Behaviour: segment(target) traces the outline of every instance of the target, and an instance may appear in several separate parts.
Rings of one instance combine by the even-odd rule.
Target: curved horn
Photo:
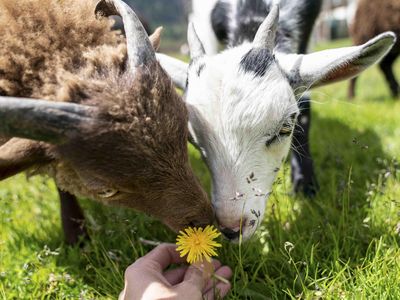
[[[279,18],[279,5],[274,4],[271,10],[266,18],[260,26],[253,41],[253,47],[258,48],[266,48],[272,51],[275,46],[275,41]]]
[[[128,61],[130,69],[133,70],[142,65],[146,65],[151,62],[156,60],[154,50],[146,32],[138,17],[134,12],[127,4],[120,0],[101,0],[96,6],[95,11],[96,15],[99,14],[106,16],[114,15],[118,15],[122,17],[127,41]]]
[[[193,22],[190,22],[188,28],[188,42],[190,51],[190,55],[191,59],[193,59],[205,55],[205,51],[203,45],[198,36],[195,29]]]
[[[0,97],[0,135],[24,138],[54,143],[61,143],[71,138],[78,136],[87,129],[99,122],[95,117],[97,110],[95,107],[70,103],[9,97]]]

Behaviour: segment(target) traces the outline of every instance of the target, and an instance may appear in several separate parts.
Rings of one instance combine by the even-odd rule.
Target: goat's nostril
[[[225,229],[221,229],[221,231],[226,238],[230,240],[238,239],[240,235],[240,229],[239,231],[235,231],[228,228],[223,228]]]

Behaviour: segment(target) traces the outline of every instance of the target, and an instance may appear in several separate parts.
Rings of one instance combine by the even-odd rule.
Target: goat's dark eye
[[[279,136],[286,136],[291,134],[292,132],[292,127],[287,125],[286,126],[284,125],[281,129],[279,133]]]
[[[281,139],[291,135],[293,129],[292,126],[288,125],[289,124],[284,124],[280,130],[279,133],[267,140],[266,145],[268,147],[270,146]]]

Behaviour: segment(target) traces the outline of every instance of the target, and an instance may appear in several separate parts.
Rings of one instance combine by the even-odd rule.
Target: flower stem
[[[227,284],[231,283],[226,279],[214,273],[212,276],[213,277],[218,280],[226,284]]]

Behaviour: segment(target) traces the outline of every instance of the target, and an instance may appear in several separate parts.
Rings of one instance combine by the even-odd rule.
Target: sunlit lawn
[[[389,92],[378,69],[374,68],[362,75],[358,85],[358,97],[352,103],[346,100],[347,82],[314,91],[311,145],[321,189],[316,199],[311,201],[291,194],[290,171],[287,164],[278,179],[262,225],[252,242],[232,246],[225,241],[219,258],[234,269],[233,289],[228,299],[281,299],[286,298],[319,299],[400,299],[400,166],[397,162],[400,158],[400,102],[389,98]],[[106,207],[88,200],[83,200],[91,238],[83,249],[66,246],[63,242],[57,195],[53,181],[39,177],[26,179],[23,174],[0,183],[0,299],[115,299],[123,285],[123,272],[128,265],[152,248],[140,243],[139,238],[158,241],[174,242],[175,235],[158,222],[144,215],[123,209]],[[205,186],[210,187],[209,176],[196,151],[190,148],[193,165]],[[396,67],[397,75],[400,79],[400,60]]]

